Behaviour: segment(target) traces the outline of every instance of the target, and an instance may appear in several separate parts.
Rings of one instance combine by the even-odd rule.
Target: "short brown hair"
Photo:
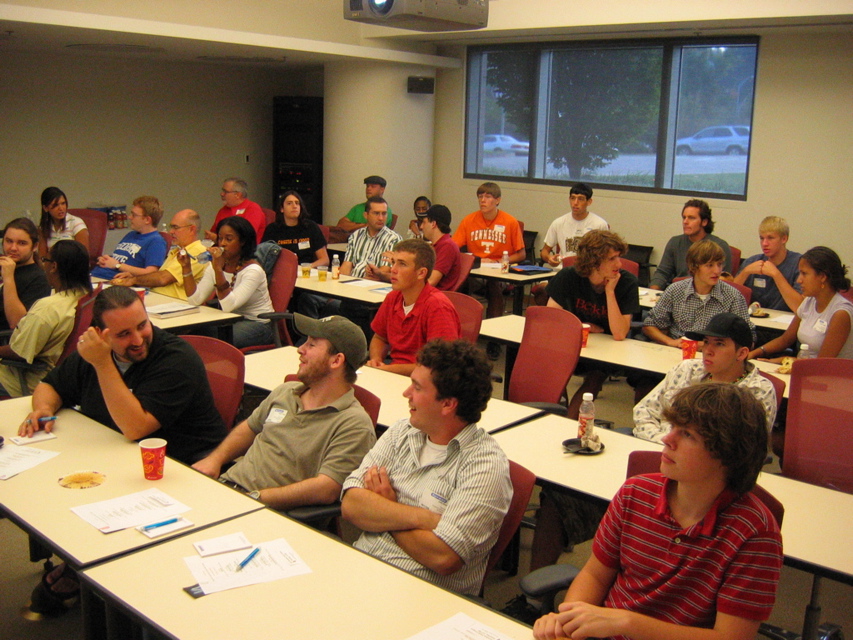
[[[617,251],[621,257],[629,250],[626,242],[617,234],[607,230],[591,230],[581,238],[577,246],[577,257],[574,267],[576,272],[583,277],[587,277],[605,261],[612,250]]]
[[[716,262],[724,262],[725,256],[722,248],[715,242],[707,238],[693,244],[688,250],[686,257],[686,261],[689,273],[693,276],[701,265]]]
[[[157,227],[160,221],[164,211],[160,202],[156,197],[150,196],[140,196],[133,201],[133,206],[141,208],[146,216],[150,217],[152,226]]]
[[[702,383],[682,389],[673,398],[670,405],[664,409],[662,417],[674,426],[694,428],[703,441],[706,449],[713,458],[720,460],[725,470],[727,487],[739,494],[744,494],[752,489],[763,466],[768,450],[767,420],[764,408],[750,391],[736,385],[724,383]]]
[[[428,243],[422,240],[413,238],[404,240],[397,243],[394,248],[394,252],[405,252],[414,255],[414,264],[417,269],[424,268],[428,269],[426,278],[428,279],[433,270],[435,262],[435,252],[432,246]]]
[[[484,182],[477,190],[477,196],[484,194],[489,194],[497,199],[501,198],[501,189],[497,183],[491,182]]]

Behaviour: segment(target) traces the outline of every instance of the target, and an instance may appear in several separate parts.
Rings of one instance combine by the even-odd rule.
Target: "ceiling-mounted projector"
[[[479,29],[488,26],[488,0],[343,0],[344,19],[391,27],[421,31],[445,31]]]

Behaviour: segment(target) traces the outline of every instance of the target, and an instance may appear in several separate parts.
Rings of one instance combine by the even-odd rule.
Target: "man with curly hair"
[[[429,341],[421,351],[404,396],[408,399],[410,417],[399,421],[387,431],[343,485],[342,510],[344,517],[364,531],[354,545],[363,551],[440,586],[464,594],[478,594],[490,551],[496,541],[513,493],[507,459],[495,440],[476,425],[491,395],[490,367],[484,354],[471,342],[438,340]]]

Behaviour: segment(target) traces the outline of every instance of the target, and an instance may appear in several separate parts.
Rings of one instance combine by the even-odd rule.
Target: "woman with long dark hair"
[[[41,204],[42,212],[39,227],[40,240],[39,245],[39,254],[44,256],[53,245],[60,240],[67,239],[79,241],[88,251],[89,245],[89,235],[87,226],[83,220],[68,213],[68,201],[64,192],[57,187],[48,187],[41,193]]]
[[[284,248],[296,253],[299,263],[311,263],[312,267],[324,266],[329,265],[329,259],[326,247],[326,239],[318,225],[310,219],[302,197],[296,191],[287,191],[281,196],[279,210],[276,216],[276,221],[267,227],[263,237],[263,241],[273,241]]]
[[[0,357],[32,363],[39,362],[45,364],[43,368],[28,371],[26,375],[26,388],[22,389],[17,372],[8,366],[0,366],[0,382],[8,395],[15,397],[31,394],[35,387],[54,365],[64,349],[65,342],[73,328],[78,299],[92,291],[89,270],[88,250],[80,243],[72,240],[64,240],[56,243],[42,260],[49,284],[55,290],[54,294],[36,301],[17,325],[8,345],[0,346]]]
[[[256,243],[256,233],[251,224],[243,216],[232,216],[221,221],[217,227],[218,245],[210,248],[211,263],[198,283],[192,278],[184,278],[183,282],[188,303],[201,305],[215,292],[221,307],[224,311],[243,315],[245,319],[233,324],[233,344],[239,348],[273,343],[272,325],[269,320],[258,318],[260,314],[273,312],[266,275],[262,267],[254,258]],[[191,268],[190,256],[178,256],[185,273]]]
[[[783,335],[768,342],[750,353],[750,358],[768,356],[782,351],[790,347],[797,341],[808,346],[808,356],[813,357],[833,357],[853,359],[853,333],[850,328],[853,317],[853,304],[838,292],[849,290],[851,283],[847,275],[847,268],[836,253],[828,247],[817,246],[804,253],[800,259],[798,281],[804,299],[797,310],[795,317]],[[772,362],[781,362],[781,358],[776,358]]]

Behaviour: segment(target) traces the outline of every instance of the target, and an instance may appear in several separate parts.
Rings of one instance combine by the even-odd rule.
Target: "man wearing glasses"
[[[98,258],[98,266],[92,270],[92,276],[111,280],[120,273],[128,273],[132,275],[142,275],[156,272],[164,262],[168,249],[165,241],[157,230],[163,211],[163,207],[157,198],[150,196],[142,196],[134,200],[130,215],[130,226],[132,231],[128,233],[116,247],[111,256],[103,255]]]
[[[187,298],[183,285],[183,278],[192,277],[196,282],[200,281],[208,262],[199,263],[197,257],[208,250],[197,237],[200,224],[200,217],[194,210],[185,209],[175,214],[170,225],[170,234],[173,246],[160,270],[147,274],[135,276],[124,272],[118,274],[111,282],[116,285],[150,287],[154,292],[183,300]],[[190,256],[191,271],[185,272],[178,259],[179,252],[184,252]]]
[[[217,241],[216,229],[220,221],[230,216],[242,216],[246,218],[256,231],[257,243],[261,244],[267,222],[265,214],[259,204],[247,199],[248,189],[247,182],[240,178],[235,177],[226,179],[223,183],[220,195],[223,205],[219,211],[210,230],[205,232],[205,237],[210,240]]]

